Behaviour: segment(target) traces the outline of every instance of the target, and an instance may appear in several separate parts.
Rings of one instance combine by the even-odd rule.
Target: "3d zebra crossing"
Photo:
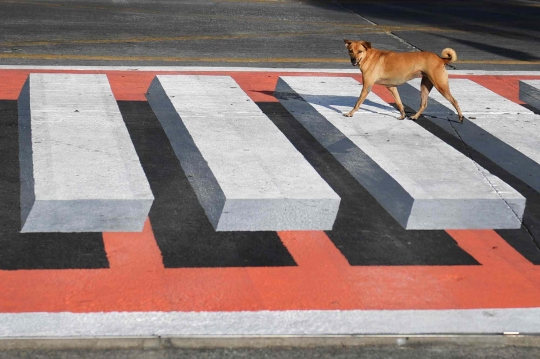
[[[525,107],[519,102],[519,81],[523,81],[521,99],[534,98],[538,75],[451,75],[450,85],[467,119],[463,126],[455,123],[447,104],[434,90],[422,121],[400,121],[384,89],[375,89],[361,111],[350,120],[341,113],[354,104],[360,89],[357,73],[199,70],[141,71],[85,69],[8,69],[0,71],[4,85],[0,92],[4,125],[12,131],[4,137],[5,182],[18,189],[18,197],[3,195],[12,206],[5,208],[4,253],[0,255],[0,280],[13,285],[0,299],[0,310],[7,325],[0,335],[67,335],[39,326],[24,333],[19,321],[72,320],[69,314],[54,317],[56,312],[75,312],[94,323],[103,323],[101,335],[140,333],[130,324],[120,332],[110,326],[119,314],[129,324],[138,316],[173,316],[188,326],[167,326],[166,333],[225,334],[285,333],[280,324],[255,329],[244,326],[243,320],[269,321],[269,317],[294,325],[290,333],[338,332],[343,333],[392,332],[396,329],[377,321],[378,310],[389,310],[396,320],[404,321],[412,309],[430,324],[404,327],[403,332],[476,332],[466,326],[466,315],[481,316],[482,310],[502,310],[482,328],[494,331],[513,324],[528,332],[534,327],[523,316],[537,317],[540,297],[538,288],[540,256],[531,236],[538,242],[538,164],[540,145],[534,99]],[[414,83],[399,88],[404,104],[415,108],[420,97]],[[230,331],[209,323],[215,315],[229,324]],[[316,321],[325,316],[325,326],[304,326],[308,317]],[[43,303],[24,299],[33,294],[46,297]],[[210,317],[208,326],[196,327],[195,321]],[[151,318],[141,328],[142,332],[153,327]],[[495,293],[514,290],[502,300]],[[51,282],[37,280],[47,271]],[[349,313],[356,321],[347,321],[340,313]],[[13,184],[14,171],[21,180]]]

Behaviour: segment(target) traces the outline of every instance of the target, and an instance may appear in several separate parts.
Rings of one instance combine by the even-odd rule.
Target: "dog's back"
[[[369,50],[368,55],[362,65],[362,72],[372,74],[379,79],[375,82],[383,85],[398,86],[411,79],[421,77],[425,74],[429,77],[436,76],[440,72],[446,73],[445,69],[445,65],[449,63],[454,62],[457,56],[454,50],[450,49],[443,50],[443,58],[432,52],[397,52],[372,48]]]
[[[442,52],[441,57],[431,52],[396,52],[376,49],[372,47],[370,42],[364,41],[353,41],[344,39],[353,66],[358,66],[363,76],[363,85],[361,94],[354,107],[346,116],[351,117],[361,106],[374,84],[379,84],[387,87],[392,94],[400,111],[400,120],[406,116],[396,87],[414,78],[422,78],[421,85],[421,106],[417,113],[411,119],[417,120],[427,105],[427,97],[433,86],[455,107],[461,123],[464,118],[458,104],[451,94],[448,85],[448,74],[444,65],[457,61],[457,54],[453,49],[445,48]]]

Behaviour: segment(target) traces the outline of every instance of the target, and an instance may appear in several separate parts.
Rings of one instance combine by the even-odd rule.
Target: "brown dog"
[[[352,65],[359,67],[363,78],[363,86],[360,96],[353,109],[344,116],[351,117],[358,110],[375,84],[380,84],[388,88],[395,100],[401,114],[400,121],[406,117],[403,106],[396,87],[414,78],[421,78],[421,105],[418,112],[410,118],[416,121],[427,106],[428,94],[434,86],[455,108],[458,113],[460,124],[463,120],[463,116],[457,102],[450,93],[448,82],[448,76],[445,65],[457,61],[457,54],[453,49],[447,48],[442,51],[442,58],[431,52],[408,52],[400,53],[372,48],[370,42],[345,40],[344,41],[349,53]]]

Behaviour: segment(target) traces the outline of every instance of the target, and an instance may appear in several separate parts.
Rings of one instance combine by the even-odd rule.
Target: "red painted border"
[[[165,269],[148,220],[142,233],[104,233],[103,238],[110,265],[110,269],[80,270],[36,270],[0,271],[0,312],[42,312],[163,311],[217,311],[363,309],[454,309],[540,307],[540,266],[533,266],[492,230],[453,230],[448,232],[462,248],[480,262],[482,266],[382,266],[352,267],[324,233],[320,231],[292,232],[278,232],[279,236],[297,263],[298,267],[259,268]],[[106,73],[117,100],[144,101],[144,95],[155,73],[150,72],[108,71],[31,71],[36,72]],[[279,73],[227,72],[200,72],[204,75],[231,75],[254,101],[277,101],[272,95]],[[453,76],[463,78],[469,78],[518,103],[517,80],[527,78],[540,80],[540,76]],[[16,100],[30,70],[0,70],[0,100]],[[287,73],[286,76],[350,76],[359,79],[359,76],[316,73]],[[393,101],[386,89],[377,88],[373,90],[386,101]]]

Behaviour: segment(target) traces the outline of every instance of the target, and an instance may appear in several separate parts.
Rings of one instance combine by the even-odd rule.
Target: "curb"
[[[406,346],[410,347],[419,346],[450,345],[487,345],[494,347],[514,346],[540,348],[540,335],[499,334],[499,335],[408,335],[392,336],[378,335],[366,336],[250,336],[246,337],[226,336],[215,337],[209,336],[163,337],[107,337],[71,338],[12,338],[0,339],[0,350],[43,349],[55,350],[62,349],[159,349],[182,348],[252,348],[275,347],[295,347],[299,348],[343,346],[351,347],[364,346]]]

